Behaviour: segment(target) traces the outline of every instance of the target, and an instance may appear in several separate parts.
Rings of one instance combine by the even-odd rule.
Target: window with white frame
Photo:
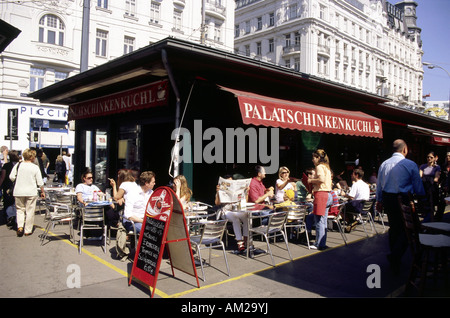
[[[257,30],[262,30],[262,17],[257,17]]]
[[[30,92],[33,92],[40,89],[44,87],[45,73],[45,69],[41,68],[30,67]]]
[[[68,73],[66,72],[55,71],[55,82],[58,82],[63,80],[67,78],[68,77]]]
[[[275,16],[273,12],[271,13],[269,13],[269,26],[274,26],[275,22]]]
[[[173,14],[173,28],[176,30],[181,31],[182,29],[182,11],[174,9]]]
[[[63,46],[64,44],[65,26],[61,19],[55,15],[51,14],[47,14],[42,17],[39,22],[39,37],[38,41],[44,43],[54,44],[56,45]]]
[[[150,22],[152,23],[159,24],[160,20],[160,3],[155,2],[151,2],[150,13]]]
[[[124,51],[123,53],[125,54],[133,52],[135,44],[135,38],[127,36],[124,36]]]
[[[262,47],[261,42],[256,42],[256,53],[258,56],[262,55]]]
[[[235,37],[239,37],[240,33],[240,29],[239,25],[235,25]]]
[[[132,17],[134,17],[136,14],[136,0],[125,0],[125,15]]]
[[[97,0],[97,7],[105,9],[108,9],[108,0]]]
[[[274,52],[274,39],[272,38],[268,40],[269,44],[269,51],[270,53]]]
[[[217,42],[221,42],[222,40],[222,25],[216,23],[214,26],[214,40]]]
[[[106,57],[107,55],[108,36],[108,32],[103,30],[97,29],[96,32],[96,45],[95,50],[96,56]]]

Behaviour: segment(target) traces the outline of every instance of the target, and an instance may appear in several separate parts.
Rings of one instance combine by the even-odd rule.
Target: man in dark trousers
[[[378,173],[376,198],[377,202],[377,208],[380,212],[383,207],[388,217],[389,223],[389,241],[391,254],[388,255],[388,259],[395,274],[399,272],[402,257],[408,247],[408,243],[405,230],[400,206],[398,200],[400,194],[405,204],[408,202],[408,193],[424,197],[425,193],[417,164],[406,158],[408,152],[408,148],[404,140],[398,139],[393,142],[393,155],[381,164]]]

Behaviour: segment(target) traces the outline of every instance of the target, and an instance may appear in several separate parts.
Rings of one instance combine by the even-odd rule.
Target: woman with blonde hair
[[[174,178],[173,185],[172,187],[183,206],[184,210],[187,206],[190,200],[192,195],[192,191],[188,186],[187,180],[186,179],[184,175],[179,175]]]
[[[316,226],[316,239],[314,245],[309,247],[313,249],[326,249],[327,227],[327,222],[328,210],[332,203],[333,198],[330,192],[332,191],[332,183],[331,172],[329,163],[329,159],[326,153],[323,149],[317,149],[312,155],[312,161],[315,167],[315,177],[309,177],[308,182],[312,184],[314,197],[312,217]],[[307,224],[307,228],[310,233],[311,224],[310,220]]]
[[[20,237],[24,235],[27,236],[31,235],[33,231],[35,211],[38,193],[37,188],[39,187],[41,191],[41,197],[45,199],[44,185],[40,169],[34,162],[36,158],[36,150],[26,149],[22,154],[24,161],[19,163],[14,166],[9,176],[12,182],[15,182],[13,194],[15,198],[16,209],[17,234]]]
[[[279,178],[276,182],[276,191],[275,196],[277,203],[280,203],[284,201],[284,197],[285,191],[290,190],[296,191],[296,185],[294,181],[296,181],[294,179],[290,178],[290,172],[288,168],[284,166],[283,166],[279,168],[279,175],[278,173]]]

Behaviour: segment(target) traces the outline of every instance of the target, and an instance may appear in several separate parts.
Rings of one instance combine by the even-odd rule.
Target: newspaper
[[[250,184],[251,178],[247,179],[231,180],[220,177],[218,182],[219,186],[219,198],[221,203],[234,203],[238,202],[247,195],[246,191]]]

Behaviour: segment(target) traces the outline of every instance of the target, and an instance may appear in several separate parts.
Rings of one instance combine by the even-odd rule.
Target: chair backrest
[[[344,210],[346,206],[346,203],[344,202],[342,203],[341,203],[334,205],[331,206],[329,212],[329,217],[331,217],[335,218],[339,216],[339,214],[343,213]]]
[[[367,200],[363,202],[362,211],[360,211],[364,214],[370,212],[375,201],[373,200]]]
[[[200,241],[207,240],[215,240],[213,239],[221,240],[225,230],[228,220],[218,220],[214,221],[205,221],[203,224],[202,236],[202,240]]]
[[[82,208],[82,218],[83,224],[97,222],[103,222],[104,224],[104,214],[103,207],[89,207],[87,206]]]
[[[269,221],[268,224],[268,231],[271,231],[277,229],[282,229],[287,220],[288,214],[289,213],[284,211],[282,212],[276,212],[270,215]]]
[[[304,206],[297,206],[293,207],[290,207],[288,211],[287,222],[290,222],[299,221],[303,220],[306,214],[306,207]]]

